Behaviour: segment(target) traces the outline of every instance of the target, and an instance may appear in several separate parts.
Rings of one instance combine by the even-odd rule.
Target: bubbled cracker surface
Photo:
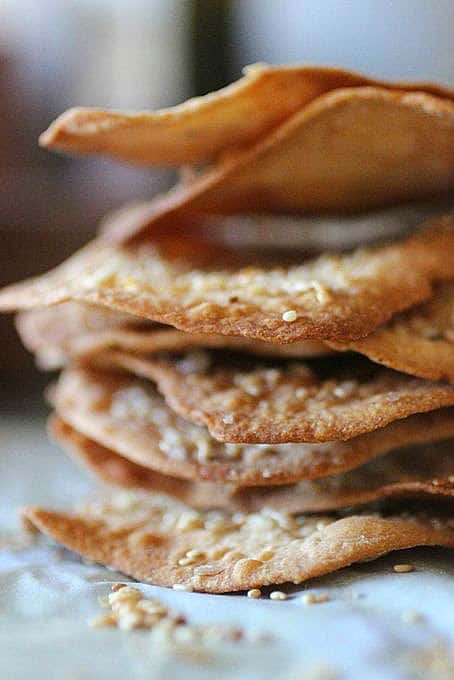
[[[235,445],[223,444],[213,439],[205,428],[188,422],[175,414],[158,394],[151,383],[130,376],[79,368],[74,368],[63,373],[54,395],[54,405],[58,414],[74,428],[88,437],[140,465],[173,476],[186,479],[228,482],[238,486],[248,486],[289,483],[303,479],[320,477],[353,468],[374,457],[399,447],[418,442],[434,441],[454,435],[454,419],[449,409],[413,416],[376,431],[345,442],[338,441],[320,444],[278,445]]]
[[[340,519],[324,515],[291,515],[267,509],[254,513],[201,512],[165,496],[150,493],[143,497],[121,494],[105,501],[94,501],[76,514],[66,514],[31,508],[25,509],[25,516],[41,530],[67,547],[92,560],[106,564],[140,580],[167,586],[182,584],[201,592],[226,592],[288,582],[300,583],[310,578],[331,572],[359,561],[373,559],[389,551],[421,545],[442,545],[454,548],[454,531],[452,521],[411,514],[386,517],[379,514],[350,514]],[[197,558],[189,559],[187,554],[196,547],[199,552]]]
[[[212,436],[220,441],[239,443],[261,443],[319,442],[350,439],[382,427],[400,418],[454,404],[454,386],[421,380],[377,366],[366,361],[348,361],[337,358],[322,360],[316,365],[301,361],[261,366],[255,359],[237,364],[230,358],[206,352],[166,358],[147,359],[116,352],[100,356],[106,366],[121,367],[154,381],[172,409],[189,421],[206,426]]]
[[[74,300],[103,306],[172,325],[187,332],[242,336],[283,344],[306,339],[347,341],[364,337],[397,313],[430,297],[433,282],[454,278],[454,261],[445,255],[454,248],[454,219],[447,217],[438,220],[409,238],[390,245],[356,251],[350,255],[325,255],[297,266],[238,266],[239,253],[221,253],[213,247],[179,239],[177,243],[145,244],[127,248],[111,246],[96,240],[58,268],[41,277],[8,287],[0,293],[0,309],[7,310],[32,308]],[[287,311],[296,312],[296,320],[287,323],[283,317]],[[170,255],[170,244],[179,255]],[[225,269],[227,260],[231,266]]]

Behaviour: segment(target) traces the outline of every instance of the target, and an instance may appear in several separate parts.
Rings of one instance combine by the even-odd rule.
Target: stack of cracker
[[[220,91],[163,111],[130,113],[75,108],[62,115],[41,138],[44,146],[73,153],[101,153],[145,165],[183,168],[176,188],[150,202],[129,207],[106,219],[96,240],[52,272],[1,291],[1,310],[22,310],[17,321],[20,335],[43,368],[64,369],[52,393],[51,434],[98,478],[122,489],[68,514],[27,507],[25,516],[43,532],[86,557],[114,567],[138,579],[184,590],[223,592],[304,580],[397,549],[436,544],[454,548],[454,456],[454,215],[433,216],[441,198],[454,188],[454,92],[430,84],[381,82],[341,70],[310,67],[270,67],[250,66],[241,80]]]

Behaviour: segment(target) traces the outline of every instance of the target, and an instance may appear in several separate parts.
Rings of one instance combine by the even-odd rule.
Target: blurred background
[[[73,105],[140,109],[164,107],[220,87],[240,76],[242,65],[253,62],[286,63],[312,62],[356,69],[380,78],[427,79],[454,86],[454,0],[191,0],[0,0],[0,285],[40,272],[60,261],[91,236],[101,215],[127,201],[147,198],[172,184],[172,173],[139,169],[100,159],[74,159],[49,153],[38,148],[37,137],[60,112]],[[1,347],[0,370],[1,390],[23,406],[36,402],[36,393],[48,379],[36,373],[32,361],[18,341],[10,318],[0,318]]]

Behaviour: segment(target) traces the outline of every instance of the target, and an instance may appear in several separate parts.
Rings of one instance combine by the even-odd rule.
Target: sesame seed
[[[394,572],[399,573],[408,573],[414,571],[414,566],[409,564],[397,564],[393,566],[393,568]]]
[[[261,593],[262,594],[260,589],[255,588],[250,590],[247,593],[247,597],[253,599],[257,599],[261,597]]]
[[[324,603],[330,600],[329,596],[326,594],[321,594],[317,595],[313,593],[307,593],[301,597],[304,604],[309,605]]]
[[[112,614],[102,614],[104,615],[99,615],[95,617],[88,622],[90,627],[96,627],[94,628],[103,627],[107,627],[114,626],[118,623],[116,617]]]
[[[284,592],[280,591],[274,591],[270,593],[269,598],[272,600],[286,600],[288,596]]]
[[[186,557],[190,558],[191,559],[197,559],[205,557],[205,553],[201,550],[197,549],[192,549],[186,552]]]
[[[189,584],[182,584],[176,583],[172,586],[173,590],[177,591],[192,592],[193,590],[192,586]]]
[[[290,323],[296,321],[297,317],[297,314],[295,310],[286,310],[282,315],[282,320]]]

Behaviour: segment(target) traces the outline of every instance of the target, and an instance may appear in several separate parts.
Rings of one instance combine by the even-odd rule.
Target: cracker
[[[433,297],[427,302],[396,317],[364,339],[347,343],[332,343],[333,348],[340,350],[353,350],[367,356],[374,361],[400,371],[423,378],[454,382],[454,285],[449,282],[438,287]]]
[[[338,441],[327,444],[308,444],[271,446],[237,445],[222,444],[213,439],[205,428],[188,422],[171,411],[149,382],[125,375],[74,368],[63,372],[54,395],[54,405],[59,416],[79,432],[136,463],[153,470],[179,478],[229,483],[239,486],[250,486],[282,484],[329,475],[354,468],[375,457],[397,448],[414,444],[435,441],[454,436],[454,410],[448,409],[414,416],[395,422],[380,430],[343,442]]]
[[[289,513],[307,512],[322,512],[360,505],[387,498],[401,498],[412,497],[444,500],[454,498],[454,462],[452,458],[452,442],[417,448],[407,448],[392,452],[352,471],[311,481],[307,480],[297,484],[265,487],[231,488],[227,485],[175,479],[155,472],[140,466],[91,440],[75,430],[58,418],[54,418],[50,427],[53,435],[73,457],[99,479],[116,486],[166,493],[198,509],[223,509],[233,511],[254,512],[266,507]]]
[[[171,408],[184,418],[200,425],[205,425],[213,437],[224,442],[266,444],[347,440],[382,427],[396,420],[414,414],[454,405],[454,386],[422,380],[379,367],[366,361],[343,360],[340,356],[314,363],[303,362],[259,364],[248,356],[247,360],[206,352],[173,357],[142,358],[119,352],[106,352],[97,356],[97,364],[110,368],[122,368],[155,382]]]
[[[196,175],[190,182],[182,181],[167,194],[152,201],[139,218],[131,222],[111,224],[107,233],[111,239],[122,242],[158,232],[200,214],[285,213],[307,214],[359,212],[403,202],[438,196],[454,189],[454,102],[421,93],[391,92],[376,88],[340,89],[321,96],[247,150],[229,153],[213,167]]]
[[[66,365],[71,358],[79,358],[92,356],[106,350],[115,349],[123,350],[135,354],[154,354],[165,351],[177,352],[202,348],[223,348],[265,356],[305,358],[330,354],[334,352],[329,347],[315,340],[305,340],[287,345],[279,345],[241,337],[184,333],[174,328],[155,324],[136,317],[111,311],[107,308],[98,308],[76,303],[64,303],[56,307],[41,308],[20,313],[16,318],[16,326],[24,345],[36,355],[37,362],[40,368],[50,370]],[[84,321],[95,320],[100,323],[93,327]]]
[[[155,111],[123,112],[84,108],[73,108],[61,115],[40,138],[41,145],[73,153],[103,153],[126,160],[140,163],[166,165],[178,165],[210,160],[227,148],[249,145],[321,94],[339,87],[353,87],[373,84],[404,90],[428,92],[437,96],[454,98],[452,91],[428,83],[392,83],[371,80],[359,74],[327,67],[272,67],[261,64],[245,67],[243,78],[227,87],[205,96],[192,99],[176,107]]]
[[[379,514],[349,514],[344,517],[291,515],[268,510],[247,514],[198,511],[169,497],[150,493],[141,497],[123,493],[108,500],[93,502],[75,514],[67,514],[30,507],[23,510],[26,518],[49,536],[88,559],[108,565],[139,580],[165,586],[180,584],[197,591],[217,593],[244,590],[267,585],[291,582],[298,584],[308,579],[326,574],[360,561],[371,560],[391,551],[422,545],[440,545],[454,548],[454,530],[451,520],[417,514],[386,516]],[[187,559],[187,552],[198,549],[197,557]]]
[[[138,327],[149,326],[155,326],[152,323],[134,316],[107,308],[73,302],[68,302],[53,308],[40,308],[20,313],[16,317],[16,328],[23,343],[28,350],[37,355],[37,361],[39,366],[44,369],[55,369],[65,364],[67,359],[73,352],[72,347],[77,346],[90,338],[113,334],[118,330],[128,328],[130,332],[138,332]]]
[[[436,220],[407,239],[388,245],[356,251],[349,255],[324,255],[301,265],[278,268],[274,266],[234,266],[240,255],[229,251],[220,251],[212,245],[181,239],[127,248],[111,246],[97,240],[56,269],[40,277],[8,287],[0,293],[0,309],[5,311],[45,306],[73,300],[104,306],[174,326],[187,332],[241,336],[282,344],[308,339],[345,341],[364,337],[397,313],[430,298],[433,283],[454,278],[454,259],[446,256],[454,249],[454,217],[447,216]],[[285,321],[284,313],[289,310],[296,313],[295,321]]]

